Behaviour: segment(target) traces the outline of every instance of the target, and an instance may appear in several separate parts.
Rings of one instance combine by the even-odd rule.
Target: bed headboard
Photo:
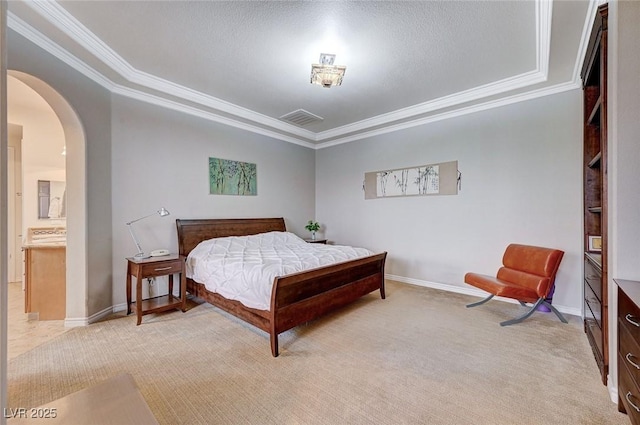
[[[186,256],[202,241],[214,238],[230,236],[242,236],[251,235],[273,231],[286,231],[284,220],[283,218],[249,218],[245,219],[176,219],[179,249],[179,254]]]

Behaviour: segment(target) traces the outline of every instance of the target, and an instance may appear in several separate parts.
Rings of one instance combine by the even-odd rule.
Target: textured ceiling
[[[335,2],[261,1],[105,1],[9,2],[9,27],[58,55],[70,55],[68,62],[77,68],[81,65],[100,76],[93,78],[117,93],[160,104],[169,101],[183,106],[175,108],[292,142],[310,146],[344,142],[420,122],[488,102],[498,103],[499,99],[532,96],[578,87],[576,65],[581,58],[586,31],[595,7],[589,1],[520,1]],[[320,53],[336,53],[336,63],[348,66],[342,86],[326,89],[309,83],[310,64],[318,61]],[[277,118],[301,108],[325,119],[302,128],[282,121]]]

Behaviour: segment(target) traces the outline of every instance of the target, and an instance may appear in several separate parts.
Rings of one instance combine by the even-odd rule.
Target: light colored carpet
[[[142,326],[135,326],[135,316],[115,315],[108,320],[83,328],[76,328],[12,360],[9,366],[9,407],[32,407],[51,401],[126,371],[131,373],[160,424],[513,424],[629,424],[627,416],[618,412],[600,378],[579,318],[570,316],[568,325],[560,323],[553,314],[538,313],[521,324],[503,328],[497,324],[522,312],[521,306],[496,301],[468,310],[464,305],[476,298],[436,290],[389,282],[385,301],[375,292],[337,313],[280,335],[281,356],[272,359],[266,334],[206,304],[192,305],[189,311],[144,316]]]

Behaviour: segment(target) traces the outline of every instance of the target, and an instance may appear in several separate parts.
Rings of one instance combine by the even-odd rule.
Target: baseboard
[[[127,303],[122,303],[113,306],[113,313],[124,311],[127,309]]]
[[[618,404],[619,396],[618,390],[617,386],[611,386],[611,374],[609,374],[607,379],[608,385],[608,389],[611,399],[612,403]]]
[[[477,289],[469,287],[464,287],[453,285],[434,282],[394,275],[389,274],[385,274],[385,279],[391,280],[399,282],[451,292],[483,298],[488,297],[487,293]],[[553,306],[560,312],[567,314],[581,317],[583,312],[579,309],[560,305],[554,303]],[[512,299],[500,297],[496,297],[493,299],[511,303],[517,303],[517,301]]]
[[[432,288],[446,291],[485,298],[488,293],[469,287],[464,287],[422,280],[389,274],[385,274],[385,279],[419,286]],[[553,304],[560,312],[571,315],[582,317],[582,311],[579,309]],[[618,388],[610,385],[608,385],[608,392],[613,403],[618,403]],[[494,299],[506,302],[517,303],[516,300],[500,297],[495,297]],[[607,382],[611,384],[611,375],[609,375]]]
[[[385,279],[391,280],[399,282],[451,292],[484,298],[488,295],[484,292],[470,287],[465,287],[417,279],[401,276],[389,274],[385,274]],[[86,326],[104,318],[111,314],[123,311],[127,308],[127,303],[120,303],[94,314],[88,318],[65,318],[65,327],[69,327]],[[582,316],[582,310],[561,305],[553,304],[560,312],[571,315]],[[512,299],[500,297],[496,297],[493,299],[517,304],[517,301]]]
[[[114,306],[108,307],[92,315],[87,318],[65,318],[64,325],[66,327],[75,327],[86,326],[92,323],[94,323],[107,317],[112,314],[126,309],[126,303],[122,303]]]
[[[86,326],[89,324],[88,318],[65,318],[64,322],[64,326],[67,328]]]

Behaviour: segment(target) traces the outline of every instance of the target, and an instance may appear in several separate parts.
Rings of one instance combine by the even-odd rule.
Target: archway
[[[62,124],[66,147],[66,162],[67,232],[66,265],[66,310],[65,327],[86,325],[88,321],[88,306],[87,301],[88,283],[87,250],[87,201],[86,178],[86,147],[85,132],[78,116],[68,102],[55,90],[42,80],[22,72],[9,70],[8,74],[24,83],[36,92],[49,104]]]

